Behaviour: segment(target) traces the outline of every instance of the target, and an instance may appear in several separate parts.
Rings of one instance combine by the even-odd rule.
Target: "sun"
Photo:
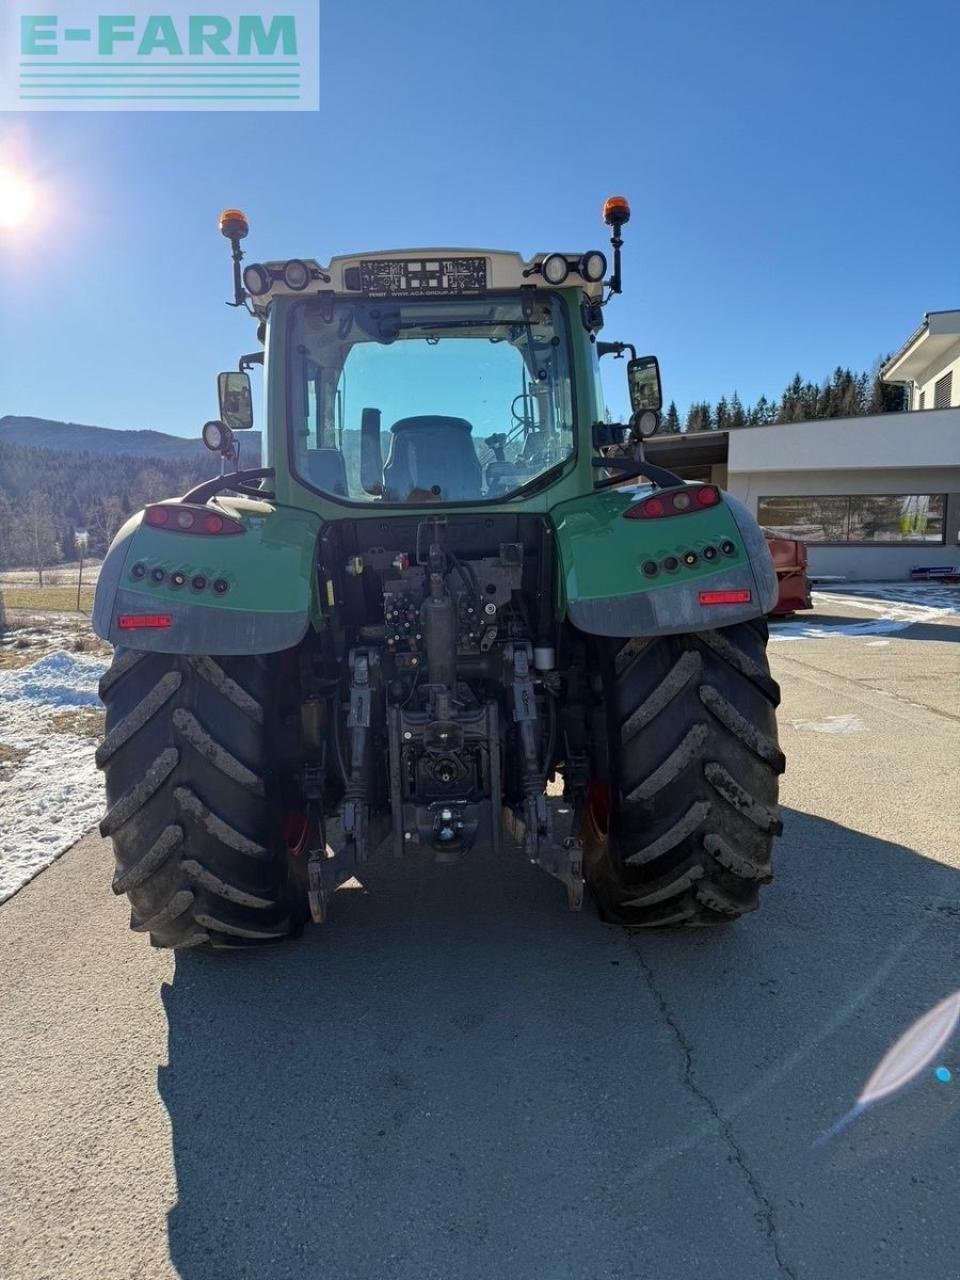
[[[14,230],[26,224],[36,204],[36,194],[30,183],[25,177],[11,169],[0,166],[0,230]]]

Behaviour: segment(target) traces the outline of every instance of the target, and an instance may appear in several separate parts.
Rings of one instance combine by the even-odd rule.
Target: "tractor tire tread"
[[[626,742],[642,729],[674,699],[701,670],[702,666],[700,654],[694,650],[689,650],[682,654],[666,678],[656,687],[652,693],[630,716],[621,729],[621,741]]]
[[[699,697],[706,708],[732,733],[739,737],[751,750],[781,775],[785,769],[785,756],[775,741],[743,716],[717,689],[709,685],[702,685],[699,689]]]
[[[222,666],[209,656],[189,656],[188,662],[192,670],[198,675],[213,685],[219,692],[258,724],[263,724],[265,716],[263,704],[238,682],[227,675]]]
[[[96,766],[102,769],[111,756],[153,717],[180,686],[182,679],[180,672],[170,671],[160,678],[150,691],[106,736],[97,749],[95,759]]]
[[[112,838],[117,865],[112,889],[129,897],[132,930],[148,934],[154,947],[229,949],[277,942],[295,933],[303,919],[302,895],[293,882],[281,833],[280,799],[271,774],[271,687],[277,671],[270,659],[243,656],[210,658],[119,650],[100,685],[106,707],[106,735],[96,758],[106,777],[107,805],[100,832]]]
[[[700,641],[715,654],[754,684],[775,707],[780,703],[780,691],[778,683],[773,679],[765,662],[762,664],[752,659],[726,637],[722,630],[699,633]],[[766,623],[763,621],[761,634],[765,645],[767,634]]]
[[[674,825],[651,842],[632,853],[625,860],[628,865],[641,865],[658,859],[683,841],[699,828],[710,813],[710,803],[705,801],[696,801]]]
[[[142,779],[127,791],[123,793],[109,809],[101,821],[99,829],[102,836],[112,836],[132,818],[156,793],[177,766],[180,756],[177,748],[169,747],[164,749],[148,767]]]
[[[775,709],[780,691],[767,670],[765,621],[760,619],[715,631],[650,639],[598,641],[597,657],[607,710],[610,769],[610,810],[606,826],[592,814],[584,824],[584,872],[605,917],[630,928],[714,925],[733,920],[757,908],[759,890],[772,879],[770,847],[782,828],[777,809],[778,779],[786,764],[777,740]]]
[[[173,724],[183,739],[220,771],[242,786],[261,795],[265,794],[264,779],[245,765],[233,755],[204,727],[192,712],[184,708],[179,708],[173,712]]]
[[[174,798],[181,812],[193,818],[206,829],[209,834],[228,847],[248,857],[259,860],[268,860],[271,855],[268,849],[245,835],[216,814],[188,787],[182,786],[175,789]]]
[[[188,890],[178,890],[147,919],[142,920],[137,918],[135,914],[131,914],[131,929],[136,932],[146,932],[153,933],[165,927],[190,908],[195,900],[194,894]]]
[[[260,909],[268,909],[277,906],[277,900],[256,895],[236,887],[223,880],[194,859],[186,859],[181,864],[183,870],[188,877],[213,895],[239,905]]]
[[[165,828],[143,856],[134,862],[123,872],[117,871],[112,882],[112,890],[117,895],[123,894],[145,882],[154,872],[160,868],[170,855],[183,842],[184,832],[181,826],[171,824]]]
[[[105,696],[127,673],[147,656],[144,652],[134,650],[118,648],[115,652],[113,661],[108,669],[101,678],[98,685],[98,693],[101,701],[105,701]]]

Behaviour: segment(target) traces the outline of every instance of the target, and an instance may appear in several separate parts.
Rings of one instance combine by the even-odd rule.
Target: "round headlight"
[[[646,438],[655,434],[659,427],[660,423],[660,415],[656,411],[650,410],[644,410],[639,415],[634,418],[634,426],[641,438]]]
[[[604,254],[599,251],[589,251],[581,256],[578,266],[579,273],[584,280],[593,283],[601,281],[605,276],[607,268],[607,262]]]
[[[217,420],[207,421],[202,430],[202,439],[205,446],[211,451],[219,452],[227,441],[228,429],[225,424]]]
[[[294,291],[301,291],[307,287],[312,277],[311,271],[307,264],[301,260],[289,260],[283,270],[283,280],[287,287]]]
[[[560,254],[552,254],[544,258],[541,264],[541,273],[544,280],[550,285],[557,286],[563,284],[569,273],[569,265],[565,257]]]
[[[271,290],[272,278],[270,271],[261,264],[251,264],[246,267],[243,273],[243,281],[246,291],[253,297],[261,296]]]

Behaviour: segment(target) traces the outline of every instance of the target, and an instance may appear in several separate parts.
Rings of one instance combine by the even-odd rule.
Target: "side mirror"
[[[381,496],[383,491],[383,462],[381,442],[381,410],[365,406],[361,414],[360,464],[360,483],[365,492],[373,496]]]
[[[635,416],[646,410],[657,412],[662,408],[662,392],[658,360],[654,355],[631,359],[627,365],[628,384],[631,406]]]
[[[218,390],[221,420],[232,430],[250,429],[254,425],[251,380],[246,372],[225,372],[218,375]]]

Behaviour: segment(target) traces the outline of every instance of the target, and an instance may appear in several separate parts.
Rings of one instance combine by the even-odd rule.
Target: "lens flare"
[[[36,193],[28,180],[21,174],[9,168],[0,167],[0,230],[15,230],[28,222],[36,204]]]
[[[818,1145],[838,1133],[872,1105],[898,1091],[917,1076],[933,1061],[955,1032],[960,1021],[960,991],[955,991],[920,1017],[904,1032],[884,1055],[870,1076],[851,1110],[818,1141]],[[940,1067],[935,1072],[935,1078],[942,1083],[949,1083],[951,1076],[948,1068]]]
[[[935,1058],[954,1032],[960,1019],[960,992],[954,992],[914,1022],[886,1053],[868,1080],[856,1103],[859,1107],[867,1106],[900,1089],[918,1074]]]

